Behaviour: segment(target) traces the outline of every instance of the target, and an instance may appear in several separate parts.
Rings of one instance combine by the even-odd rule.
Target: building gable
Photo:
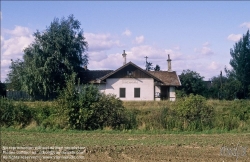
[[[161,82],[158,78],[146,71],[136,65],[131,62],[129,62],[116,70],[101,78],[99,79],[103,81],[107,79],[108,78],[152,78],[157,81],[159,81]]]

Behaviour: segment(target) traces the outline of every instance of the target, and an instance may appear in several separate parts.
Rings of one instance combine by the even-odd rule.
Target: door
[[[161,100],[167,100],[169,97],[169,87],[167,86],[161,86]]]

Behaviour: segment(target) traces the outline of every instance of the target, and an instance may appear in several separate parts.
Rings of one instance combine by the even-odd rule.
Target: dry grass
[[[163,101],[124,101],[123,104],[125,108],[129,109],[133,109],[135,108],[139,110],[145,110],[154,108],[155,109],[159,109],[165,107],[171,108],[175,103],[176,102],[172,102],[170,101],[167,100]]]
[[[85,161],[217,161],[236,161],[236,156],[220,156],[220,150],[222,146],[226,146],[234,148],[239,144],[239,145],[250,148],[250,133],[234,134],[229,133],[221,134],[173,134],[141,133],[122,132],[112,131],[94,131],[90,132],[84,131],[82,132],[78,131],[67,131],[53,132],[49,131],[45,132],[19,130],[2,130],[2,146],[45,146],[43,147],[51,146],[77,146],[86,147],[87,151],[85,155]],[[247,150],[247,154],[243,157],[239,157],[238,161],[250,161],[249,150]]]

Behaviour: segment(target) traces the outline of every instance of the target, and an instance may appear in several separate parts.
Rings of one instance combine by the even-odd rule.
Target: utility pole
[[[147,57],[143,57],[146,58],[146,70],[148,70],[147,67],[147,58],[149,57],[145,56]]]
[[[220,85],[221,83],[220,90],[220,94],[219,99],[222,98],[222,71],[220,71]]]

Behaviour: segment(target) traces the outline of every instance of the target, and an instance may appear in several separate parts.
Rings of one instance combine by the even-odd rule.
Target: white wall
[[[106,85],[107,84],[98,84],[98,86],[97,86],[99,91],[103,93],[105,93]]]
[[[119,96],[119,92],[120,88],[126,88],[126,97],[124,98],[119,98],[122,100],[128,100],[126,101],[133,100],[138,100],[136,101],[145,100],[154,100],[154,80],[151,78],[108,78],[106,81],[106,88],[105,93],[107,94],[112,93],[110,94],[115,94],[118,98]],[[134,98],[134,88],[140,88],[140,98]]]
[[[176,98],[175,87],[169,87],[169,100],[171,101],[175,101]]]
[[[160,86],[155,86],[155,94],[158,93],[159,93],[160,96],[161,91]],[[160,101],[161,99],[159,95],[159,98],[155,98],[156,101]]]

